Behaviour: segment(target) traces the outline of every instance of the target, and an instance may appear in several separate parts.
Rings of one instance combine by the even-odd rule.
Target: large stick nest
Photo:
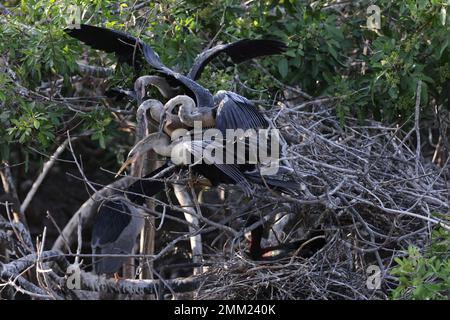
[[[420,150],[415,150],[416,127],[407,132],[400,127],[387,127],[375,121],[346,118],[343,126],[334,114],[334,110],[319,103],[308,102],[297,106],[278,105],[266,114],[280,130],[285,141],[283,165],[291,169],[290,178],[300,182],[295,197],[273,192],[264,186],[255,186],[255,194],[249,199],[236,189],[227,187],[225,201],[214,205],[202,200],[196,209],[201,209],[200,226],[194,233],[202,235],[204,273],[192,276],[192,263],[179,263],[192,260],[185,245],[191,235],[180,215],[183,209],[171,203],[164,214],[148,209],[148,213],[157,217],[156,225],[161,227],[157,233],[156,253],[149,260],[153,261],[158,278],[145,280],[124,280],[119,283],[82,272],[81,286],[84,292],[65,288],[68,261],[60,252],[64,246],[59,244],[51,251],[35,252],[25,228],[19,224],[0,220],[8,231],[0,231],[0,243],[23,253],[22,258],[0,266],[0,278],[15,288],[19,287],[36,298],[96,298],[89,291],[135,294],[152,294],[159,286],[158,293],[195,292],[185,297],[206,299],[384,299],[396,284],[396,279],[389,274],[396,257],[401,257],[408,246],[413,244],[423,249],[429,242],[432,229],[439,225],[449,230],[449,159],[437,166],[421,156]],[[303,239],[310,239],[313,232],[320,230],[325,235],[325,245],[311,255],[302,255],[302,246],[290,256],[272,261],[254,261],[249,258],[244,234],[262,224],[267,233],[263,246]],[[76,233],[80,217],[89,216],[96,200],[93,199],[82,207],[65,228],[70,231],[65,239],[72,243],[78,238],[77,252],[81,252],[81,233]],[[36,269],[38,278],[45,277],[37,286],[18,274],[36,265],[42,267]],[[375,291],[373,287],[373,268],[378,268],[381,275],[381,287]],[[248,226],[249,215],[259,216],[261,220]],[[108,198],[108,194],[99,192],[97,198]],[[173,233],[174,221],[178,223],[178,230]],[[38,270],[52,270],[47,276]]]
[[[331,110],[319,105],[306,107],[302,106],[289,108],[284,106],[269,114],[287,141],[286,157],[302,185],[299,196],[291,200],[281,199],[266,191],[258,192],[258,200],[252,211],[267,212],[267,204],[274,211],[286,205],[286,210],[278,210],[286,214],[290,213],[290,221],[279,236],[284,242],[300,237],[308,230],[320,228],[326,231],[326,245],[309,259],[294,257],[272,262],[255,262],[248,259],[241,251],[226,258],[219,254],[211,258],[214,263],[209,269],[209,281],[198,291],[198,297],[206,299],[360,299],[385,298],[390,288],[395,286],[395,280],[388,272],[393,267],[394,257],[404,256],[404,249],[413,244],[422,248],[429,242],[431,229],[440,224],[449,229],[449,222],[442,221],[439,217],[449,217],[449,185],[448,176],[449,160],[445,162],[443,167],[438,167],[416,155],[416,151],[411,148],[414,144],[414,128],[408,133],[397,127],[387,127],[375,121],[361,121],[348,117],[343,127]],[[380,290],[375,290],[366,284],[368,277],[374,272],[367,269],[371,265],[379,268],[382,280]]]

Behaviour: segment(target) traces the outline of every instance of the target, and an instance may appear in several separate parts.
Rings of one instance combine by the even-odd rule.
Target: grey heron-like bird
[[[100,206],[93,225],[91,240],[91,244],[93,256],[93,269],[96,274],[109,274],[116,273],[127,259],[126,255],[131,254],[133,248],[136,242],[136,239],[142,228],[144,223],[144,219],[142,215],[135,207],[143,205],[147,197],[151,197],[164,190],[165,185],[163,181],[159,180],[148,180],[152,177],[160,173],[164,170],[168,169],[168,165],[164,165],[143,178],[131,184],[125,191],[125,195],[103,201]]]
[[[125,199],[121,198],[115,198],[102,203],[96,216],[93,227],[91,240],[91,244],[93,256],[93,269],[96,274],[103,274],[116,273],[127,259],[126,255],[131,253],[136,242],[136,239],[142,228],[144,223],[144,219],[135,206],[129,205]],[[109,257],[103,255],[125,255],[122,257]]]

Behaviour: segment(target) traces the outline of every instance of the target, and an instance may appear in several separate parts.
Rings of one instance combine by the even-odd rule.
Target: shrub
[[[398,277],[398,285],[392,292],[392,299],[443,299],[448,300],[450,297],[450,233],[441,227],[433,231],[431,244],[423,250],[411,245],[407,251],[407,255],[403,258],[395,258],[397,266],[391,270],[391,274]]]

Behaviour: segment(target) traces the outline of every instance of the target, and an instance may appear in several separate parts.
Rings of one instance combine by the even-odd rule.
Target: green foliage
[[[92,133],[91,138],[98,141],[101,148],[105,149],[107,144],[109,144],[114,135],[110,131],[109,133],[110,126],[112,119],[110,113],[100,109],[98,109],[91,112],[82,115],[81,117],[83,120],[83,132],[91,131]]]
[[[12,126],[7,129],[8,134],[19,139],[18,142],[22,144],[36,138],[39,144],[45,147],[51,143],[55,137],[54,132],[54,127],[60,122],[56,116],[49,116],[45,113],[46,109],[34,102],[28,103],[21,102],[18,109],[20,116],[11,119]]]
[[[450,299],[450,232],[440,228],[433,231],[431,245],[425,249],[423,253],[415,246],[410,246],[407,252],[407,256],[403,258],[395,258],[397,266],[391,270],[391,274],[398,277],[399,286],[392,291],[392,299],[443,299],[447,300]]]
[[[284,56],[264,59],[260,62],[286,84],[299,87],[313,96],[327,95],[341,97],[336,110],[341,119],[346,115],[353,114],[361,117],[373,117],[379,120],[399,122],[409,118],[413,111],[418,80],[423,80],[421,95],[423,114],[430,113],[434,104],[449,105],[449,58],[450,22],[442,23],[442,9],[447,5],[444,0],[436,1],[409,0],[404,2],[384,0],[375,3],[381,8],[381,29],[377,31],[367,30],[366,23],[368,16],[366,9],[372,2],[362,1],[348,7],[349,14],[344,16],[335,10],[328,9],[329,3],[325,1],[273,1],[255,1],[246,6],[237,1],[214,1],[206,3],[194,1],[177,4],[173,14],[165,18],[173,24],[161,23],[161,13],[147,30],[155,35],[150,41],[154,43],[166,62],[177,65],[180,70],[186,71],[195,54],[214,36],[219,40],[227,42],[240,38],[279,38],[287,42],[289,48]],[[276,84],[264,78],[258,68],[240,72],[241,79],[253,89],[262,81],[269,93],[276,89]],[[204,78],[210,83],[216,83],[214,77],[218,73],[208,68]],[[255,93],[243,90],[244,94],[252,98]]]
[[[233,67],[216,62],[206,68],[200,82],[213,92],[222,89],[232,89],[252,99],[272,99],[281,86],[273,77],[286,84],[298,87],[313,96],[337,96],[336,111],[342,123],[346,115],[355,115],[362,119],[372,117],[385,121],[401,123],[413,113],[418,80],[422,80],[422,117],[432,114],[434,105],[449,106],[450,79],[449,18],[444,21],[442,12],[448,5],[446,0],[414,0],[400,1],[380,0],[375,3],[381,10],[381,29],[374,31],[366,28],[367,8],[373,1],[361,1],[346,5],[343,10],[335,10],[329,1],[268,0],[264,1],[214,0],[206,2],[198,0],[149,2],[138,10],[133,9],[136,1],[84,0],[71,1],[67,0],[19,0],[3,2],[14,14],[1,16],[0,33],[0,56],[4,57],[18,79],[14,80],[0,72],[0,146],[1,157],[10,154],[10,145],[18,144],[22,146],[38,143],[44,148],[54,148],[59,136],[58,132],[92,130],[96,133],[92,136],[103,147],[115,142],[118,135],[111,113],[100,103],[90,103],[92,113],[77,113],[50,100],[36,98],[35,103],[17,94],[17,83],[33,91],[43,83],[63,78],[62,93],[70,97],[74,91],[71,79],[76,73],[76,60],[84,57],[93,65],[111,66],[117,63],[114,55],[92,50],[64,34],[63,30],[71,20],[73,4],[80,8],[81,22],[113,28],[133,34],[151,45],[166,64],[181,72],[187,71],[198,52],[219,42],[229,42],[244,38],[278,38],[288,43],[288,51],[282,56],[264,58],[258,62],[269,71],[272,77],[250,63]],[[132,87],[134,76],[133,68],[121,65],[109,82],[110,86]],[[83,125],[70,126],[81,121]]]
[[[429,112],[430,101],[439,104],[449,105],[449,86],[448,69],[449,53],[448,44],[450,39],[449,22],[443,25],[441,11],[446,5],[445,1],[433,1],[411,0],[403,2],[386,0],[375,2],[381,9],[381,29],[377,32],[365,28],[367,16],[366,9],[371,3],[365,1],[350,7],[350,13],[344,17],[334,10],[325,9],[329,2],[315,1],[313,6],[297,1],[274,1],[260,2],[249,10],[246,23],[238,25],[253,25],[249,30],[261,34],[265,32],[284,39],[288,42],[289,48],[284,58],[278,60],[277,67],[279,76],[289,85],[299,85],[305,91],[315,96],[322,95],[338,96],[342,98],[337,110],[340,116],[351,114],[370,116],[387,121],[400,121],[406,119],[413,113],[416,89],[419,80],[423,81],[421,97],[424,113]]]
[[[20,157],[21,153],[26,160],[30,159],[28,146],[47,152],[61,142],[56,138],[69,129],[66,120],[71,119],[74,123],[84,120],[82,115],[73,112],[66,104],[43,97],[36,93],[37,88],[44,83],[50,83],[59,79],[63,78],[63,87],[61,92],[70,94],[73,90],[69,78],[77,74],[75,60],[79,58],[82,46],[66,36],[63,30],[69,21],[70,5],[80,5],[84,16],[89,16],[96,12],[103,12],[107,17],[110,10],[111,1],[40,1],[23,0],[15,2],[16,6],[11,6],[12,15],[3,15],[0,27],[0,55],[4,60],[0,61],[0,70],[7,69],[8,73],[0,72],[0,142],[0,157],[15,162],[10,157]],[[98,124],[92,125],[87,124],[78,128],[93,130],[93,139],[98,140],[103,147],[105,140],[103,127],[110,123],[110,114],[105,119],[103,114],[93,112],[92,116],[97,117],[97,122],[107,124],[103,126]],[[17,144],[22,148],[14,148]]]

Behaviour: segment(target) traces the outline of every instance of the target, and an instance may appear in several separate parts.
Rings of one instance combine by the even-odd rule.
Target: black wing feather
[[[239,186],[242,188],[246,195],[250,195],[252,192],[251,186],[248,181],[240,170],[236,165],[228,164],[214,164],[215,168],[216,167]]]
[[[65,29],[65,32],[69,35],[81,41],[92,48],[104,51],[110,53],[115,53],[118,57],[119,61],[127,63],[136,66],[135,62],[141,60],[145,56],[146,61],[154,68],[160,68],[162,64],[159,57],[150,47],[140,40],[130,35],[120,31],[106,28],[83,24],[81,24],[79,28]]]
[[[245,173],[245,178],[252,182],[257,184],[262,185],[266,184],[271,187],[279,190],[288,194],[295,195],[295,191],[299,189],[300,185],[296,182],[292,180],[283,180],[279,179],[269,176],[262,176],[258,173],[249,173]]]
[[[175,72],[163,64],[155,51],[149,46],[142,41],[132,36],[120,31],[90,25],[82,24],[79,29],[65,29],[66,33],[90,46],[91,48],[101,50],[107,52],[114,52],[118,57],[120,62],[124,62],[139,68],[139,61],[143,59],[158,72],[162,74],[168,78],[171,84],[176,83],[183,86],[196,100],[197,106],[204,107],[213,107],[213,101],[212,96],[209,91],[187,77]]]
[[[245,130],[252,129],[267,128],[269,125],[267,121],[251,102],[243,97],[231,92],[222,91],[215,96],[217,105],[219,105],[216,116],[216,128],[223,132],[227,129],[241,129]]]
[[[200,77],[202,72],[207,64],[221,53],[227,54],[231,59],[236,64],[255,58],[269,55],[280,54],[286,50],[286,44],[277,40],[256,40],[244,39],[228,44],[218,45],[199,54],[196,58],[188,75],[189,78],[196,80]]]
[[[160,70],[164,75],[171,77],[179,82],[183,87],[187,89],[194,94],[196,102],[197,107],[201,108],[206,107],[212,108],[214,104],[213,97],[209,90],[200,85],[195,81],[191,79],[164,66]]]

